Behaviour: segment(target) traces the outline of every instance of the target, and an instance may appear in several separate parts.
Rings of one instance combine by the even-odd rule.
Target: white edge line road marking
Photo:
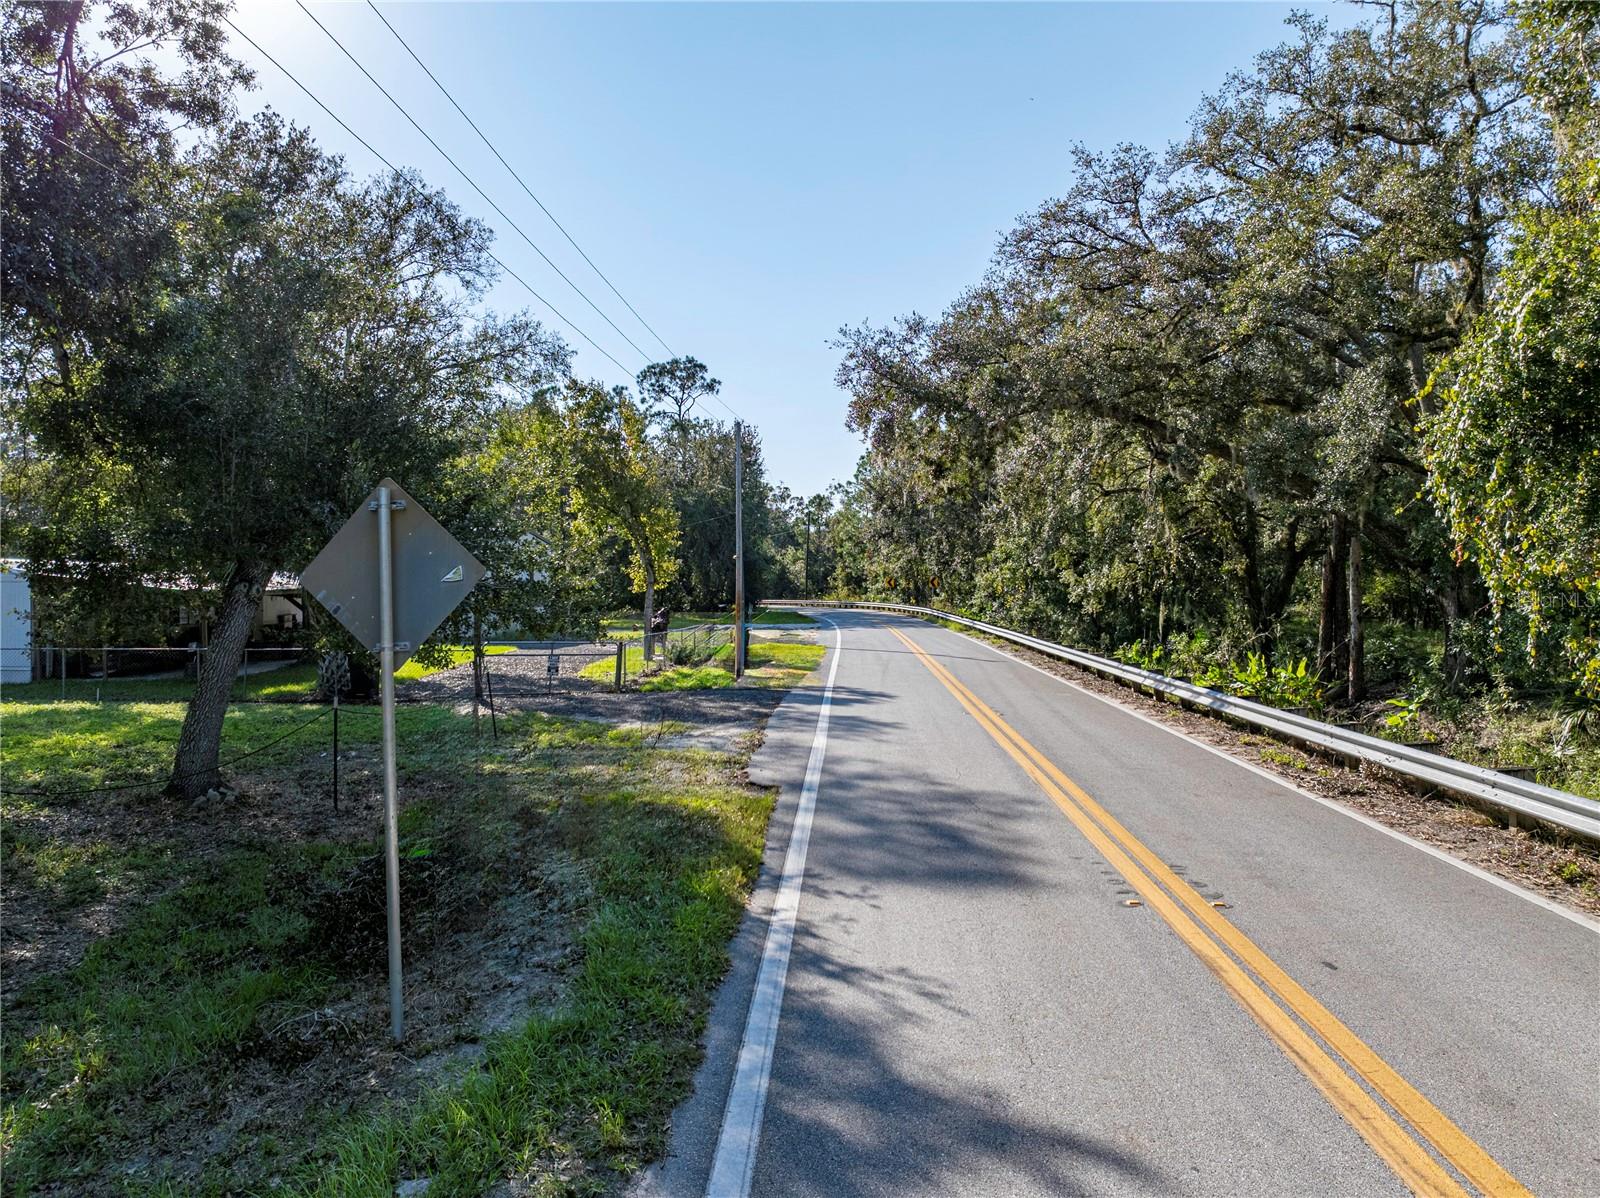
[[[818,617],[835,632],[834,654],[822,694],[812,746],[793,821],[779,884],[770,915],[767,935],[705,1193],[708,1198],[745,1198],[750,1190],[797,915],[815,803],[826,750],[832,691],[842,651],[842,630],[828,618]]]
[[[1574,922],[1592,932],[1600,934],[1600,922],[1474,865],[1335,801],[1305,789],[1285,778],[1126,705],[1114,698],[1101,694],[964,632],[946,629],[999,656],[1043,675],[1126,714],[1187,741],[1233,764],[1447,863],[1499,888]]]

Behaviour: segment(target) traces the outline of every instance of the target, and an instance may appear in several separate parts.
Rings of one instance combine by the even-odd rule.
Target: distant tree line
[[[1331,698],[1357,702],[1367,694],[1373,622],[1427,632],[1433,682],[1557,686],[1600,697],[1600,209],[1596,108],[1600,7],[1563,0],[1401,0],[1365,5],[1363,23],[1341,30],[1305,13],[1289,18],[1289,37],[1199,102],[1186,137],[1161,152],[1130,145],[1075,150],[1069,190],[1021,220],[1001,242],[989,271],[941,314],[845,330],[839,376],[868,447],[831,523],[836,591],[978,610],[1002,621],[1099,647],[1185,643],[1218,660],[1253,652],[1270,661],[1306,655]]]

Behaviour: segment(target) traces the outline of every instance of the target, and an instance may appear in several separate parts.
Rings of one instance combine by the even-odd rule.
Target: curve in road
[[[820,687],[797,691],[777,714],[751,776],[782,786],[761,888],[714,1012],[695,1096],[676,1114],[670,1155],[641,1193],[736,1194],[1592,1194],[1600,1191],[1600,1042],[1592,1019],[1600,962],[1596,928],[1477,875],[959,634],[904,617],[830,611],[840,633],[829,657],[827,765],[813,755]],[[792,914],[790,954],[755,1141],[737,1184],[711,1172],[784,850],[809,773],[808,863]]]

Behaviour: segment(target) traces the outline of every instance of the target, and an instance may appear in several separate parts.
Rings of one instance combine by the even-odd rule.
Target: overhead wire
[[[361,145],[380,162],[381,162],[399,179],[414,190],[422,194],[421,190],[413,183],[383,154],[374,146],[357,132],[325,103],[325,102],[286,67],[268,52],[258,43],[242,30],[237,27],[228,17],[224,16],[221,18],[230,28],[242,38],[275,67],[310,99],[327,115],[338,124],[341,128]],[[500,258],[491,251],[485,251],[488,257],[498,265],[505,273],[519,284],[540,303],[543,305],[569,328],[598,352],[605,357],[621,370],[628,373],[628,368],[624,365],[613,355],[591,337],[579,326],[564,314],[552,303],[523,278],[519,273],[514,270]],[[71,152],[91,162],[105,170],[111,173],[120,175],[122,173],[114,167],[63,140],[50,131],[46,130],[44,135]],[[708,396],[701,397],[702,399],[708,397],[714,400],[733,417],[737,420],[743,420],[743,417],[735,410],[715,392],[711,392]],[[629,344],[644,357],[648,357],[629,339],[624,336],[624,340],[629,340]],[[472,181],[457,165],[456,168],[470,184]],[[420,126],[416,126],[416,122],[412,120],[412,124],[426,137],[428,136],[425,131],[421,130]],[[343,46],[337,42],[337,39],[333,39],[330,32],[329,36],[341,50],[345,50]],[[322,28],[321,23],[316,21],[315,17],[307,11],[307,15]],[[452,167],[456,165],[452,159],[445,155],[446,159],[451,161]],[[490,200],[491,205],[495,207],[497,212],[502,211]],[[641,324],[645,324],[646,329],[650,327],[640,317]],[[667,348],[669,353],[672,352],[663,340],[662,345]],[[426,66],[422,64],[419,58],[418,62],[426,72]],[[615,329],[615,325],[606,317],[608,323]],[[430,136],[428,140],[437,147]],[[376,80],[373,80],[374,84],[383,90],[381,86],[376,84]],[[484,195],[480,188],[478,190],[480,195]],[[653,329],[651,329],[652,335],[656,335]],[[551,219],[554,223],[555,218],[552,215]],[[598,267],[595,273],[600,274]],[[382,14],[378,13],[380,19],[382,19]],[[562,273],[562,279],[567,277]],[[395,103],[390,96],[391,103]],[[477,186],[474,182],[472,185],[476,188]],[[408,53],[411,47],[407,46]],[[582,252],[581,247],[579,249],[580,255]],[[485,194],[484,199],[489,200]],[[462,116],[467,116],[463,111]],[[367,78],[371,79],[370,73]],[[384,95],[388,96],[387,90]],[[353,62],[357,60],[352,57]],[[562,233],[566,234],[564,228]],[[527,240],[525,234],[523,239]],[[623,298],[625,304],[628,302]],[[601,316],[605,318],[602,311]],[[409,114],[406,114],[409,121]],[[445,153],[440,149],[441,154]],[[534,197],[537,204],[537,197]],[[518,232],[522,233],[519,227]],[[630,311],[633,311],[630,304]],[[402,45],[406,44],[402,40]],[[365,69],[361,68],[365,74]],[[578,290],[575,286],[573,290]],[[660,340],[659,335],[656,340]],[[303,3],[300,7],[304,8]],[[529,245],[533,244],[530,240]],[[400,36],[396,34],[397,39]],[[348,51],[345,51],[348,57]],[[542,257],[542,251],[539,251]],[[606,280],[609,286],[609,280]],[[592,307],[592,301],[589,301]],[[397,108],[400,106],[396,103]],[[368,0],[369,4],[372,0]],[[359,67],[359,63],[355,64]],[[533,247],[537,250],[537,246]],[[586,300],[589,298],[584,296]],[[324,32],[327,32],[324,27]],[[586,261],[588,260],[585,254]]]
[[[367,0],[369,6],[378,18],[517,182],[522,189],[533,201],[616,297],[663,348],[674,358],[677,354],[635,308],[583,249],[544,203],[533,191],[518,172],[406,40],[371,0]]]
[[[420,194],[427,195],[406,177],[390,160],[359,134],[306,85],[224,14],[220,19],[273,65],[345,131],[391,171],[395,176]],[[506,263],[491,251],[485,251],[487,256],[576,334],[625,373],[630,369],[585,332]]]
[[[301,0],[296,0],[297,6],[379,91],[389,102],[473,189],[556,273],[574,291],[647,363],[653,359],[644,351],[544,252],[504,209],[500,207],[476,181],[372,74],[362,63],[310,10]]]
[[[720,397],[719,393],[713,392],[708,395],[713,399],[736,420],[744,422],[744,418]]]
[[[122,176],[122,172],[111,165],[62,139],[49,130],[41,130],[42,134],[60,146],[96,165],[113,175]]]
[[[674,357],[676,353],[606,276],[529,186],[456,99],[371,0],[367,0],[368,6],[523,189],[586,262],[656,341]],[[483,191],[349,51],[306,7],[302,0],[295,0],[299,6],[396,108],[495,210],[501,214],[523,238],[576,291],[646,360],[650,358],[607,317],[544,253]],[[743,421],[743,417],[715,392],[709,396],[735,419]]]

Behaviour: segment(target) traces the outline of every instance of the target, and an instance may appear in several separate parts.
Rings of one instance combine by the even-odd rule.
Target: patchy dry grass
[[[748,649],[744,685],[785,689],[798,684],[823,658],[825,649],[817,645],[772,642],[751,642]],[[708,664],[673,667],[645,677],[639,689],[650,692],[707,689],[736,685],[732,669],[733,648],[729,645],[719,649]]]
[[[735,757],[664,747],[653,733],[521,713],[503,717],[493,746],[473,739],[470,719],[428,705],[401,708],[402,854],[409,1030],[402,1053],[387,1043],[376,718],[344,720],[344,798],[337,816],[327,802],[326,721],[249,760],[237,800],[198,812],[146,795],[65,796],[60,791],[161,770],[183,714],[181,704],[5,704],[6,783],[53,793],[7,804],[1,838],[7,916],[3,1139],[7,1193],[132,1191],[390,1193],[401,1176],[435,1176],[435,1193],[477,1193],[510,1176],[552,1193],[591,1191],[635,1170],[663,1146],[668,1112],[688,1088],[705,1008],[757,868],[771,796],[739,784]],[[263,744],[319,711],[296,705],[252,705],[229,712],[224,755]]]

